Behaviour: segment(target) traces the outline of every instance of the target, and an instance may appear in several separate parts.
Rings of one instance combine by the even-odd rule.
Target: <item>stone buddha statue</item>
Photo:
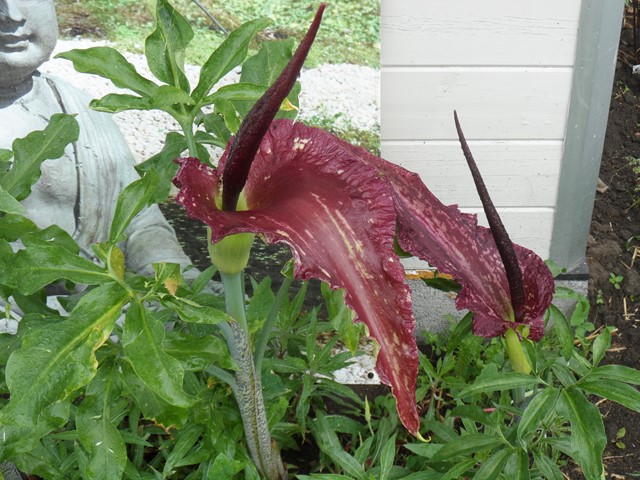
[[[108,239],[109,226],[115,209],[117,197],[124,187],[139,177],[134,169],[134,159],[121,133],[108,114],[93,111],[88,108],[89,98],[85,93],[56,78],[41,74],[38,69],[50,56],[56,43],[58,31],[53,0],[0,0],[0,148],[10,148],[14,139],[26,136],[31,131],[44,129],[53,113],[74,113],[80,125],[80,138],[66,148],[64,157],[56,160],[47,160],[42,165],[42,176],[34,186],[31,194],[23,203],[28,210],[30,219],[41,228],[56,224],[73,236],[87,257],[92,258],[90,245]],[[172,230],[156,205],[142,211],[129,227],[123,249],[128,267],[138,273],[151,274],[153,262],[173,262],[185,266],[192,263],[183,252]]]

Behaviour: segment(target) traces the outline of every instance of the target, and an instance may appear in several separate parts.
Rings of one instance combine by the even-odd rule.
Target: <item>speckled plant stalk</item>
[[[237,367],[234,380],[231,384],[240,412],[251,457],[261,475],[268,480],[285,480],[287,475],[277,448],[270,435],[264,402],[259,367],[263,347],[259,346],[257,367],[255,362],[246,319],[243,272],[248,260],[253,234],[235,234],[208,248],[213,262],[220,271],[224,286],[227,313],[236,320],[222,327],[232,357]],[[224,187],[222,191],[222,206],[224,210],[232,211],[244,209],[238,203],[257,150],[282,103],[293,87],[318,30],[325,5],[321,4],[310,28],[288,64],[275,82],[256,103],[244,119],[232,144],[224,172]],[[263,332],[263,338],[268,337],[268,332]]]
[[[223,328],[231,356],[237,367],[233,382],[231,386],[239,408],[243,423],[247,443],[252,460],[263,477],[270,480],[283,480],[288,478],[277,448],[270,435],[262,391],[260,372],[256,370],[250,342],[245,313],[243,282],[243,277],[241,273],[222,274],[222,279],[224,284],[227,313],[237,321],[227,323],[228,327]]]

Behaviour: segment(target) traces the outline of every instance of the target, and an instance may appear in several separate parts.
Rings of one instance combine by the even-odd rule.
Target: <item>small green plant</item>
[[[614,440],[613,440],[617,448],[621,449],[625,449],[626,447],[625,443],[622,441],[626,434],[626,429],[622,426],[617,432]]]
[[[598,289],[597,293],[596,294],[596,304],[599,305],[604,305],[605,301],[604,298],[604,294],[602,290],[603,289]]]
[[[613,272],[610,272],[609,282],[611,283],[616,290],[620,290],[624,279],[625,278],[621,275],[617,275]]]

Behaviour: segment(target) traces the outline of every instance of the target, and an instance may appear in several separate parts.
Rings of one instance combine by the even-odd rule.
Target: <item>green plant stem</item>
[[[262,391],[261,378],[255,367],[246,317],[243,281],[243,272],[231,274],[220,273],[225,290],[226,311],[236,321],[230,321],[222,330],[225,336],[231,356],[236,365],[235,382],[230,383],[239,408],[243,423],[247,443],[251,457],[261,475],[268,480],[282,480],[288,478],[277,448],[270,435]]]
[[[194,137],[192,127],[193,129],[193,118],[190,117],[188,122],[180,122],[181,127],[185,136],[185,140],[188,148],[189,156],[193,157],[198,158],[197,144]]]
[[[234,377],[226,371],[214,365],[210,365],[204,370],[208,373],[214,376],[228,385],[233,389],[237,388],[236,387],[236,383]]]
[[[513,329],[509,328],[505,334],[506,349],[514,371],[527,374],[531,373],[531,367],[525,355],[519,336]]]
[[[244,330],[248,335],[248,328],[246,316],[244,288],[244,277],[243,272],[235,273],[231,274],[220,272],[225,294],[225,301],[226,311]]]
[[[254,358],[256,369],[256,371],[261,372],[261,367],[263,358],[270,335],[278,319],[278,313],[283,302],[293,282],[292,278],[285,277],[279,289],[262,329],[259,337],[256,343]]]

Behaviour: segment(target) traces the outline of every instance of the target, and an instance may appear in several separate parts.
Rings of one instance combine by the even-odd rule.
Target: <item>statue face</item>
[[[56,44],[58,28],[53,0],[0,0],[0,87],[15,84],[28,77],[43,63],[48,59]]]

